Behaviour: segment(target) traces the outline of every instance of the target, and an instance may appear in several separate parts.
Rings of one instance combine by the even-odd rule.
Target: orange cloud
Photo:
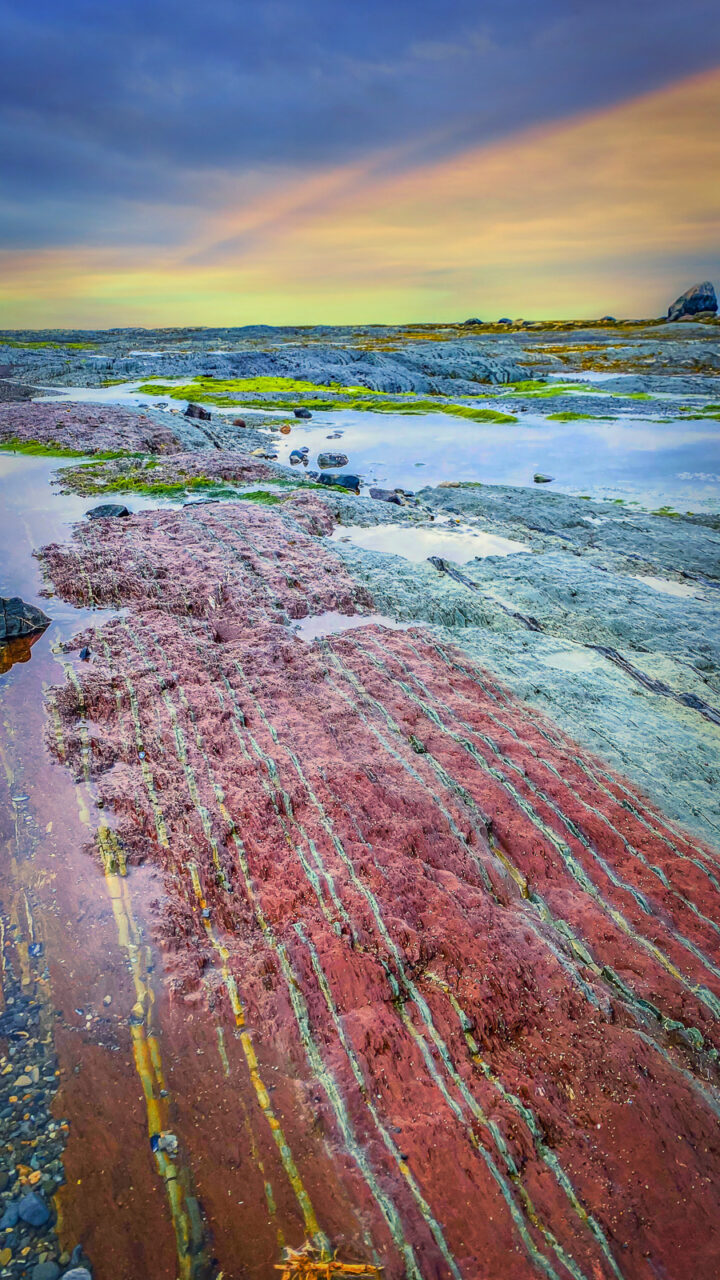
[[[160,255],[154,250],[75,249],[0,255],[0,310],[3,325],[294,323],[438,319],[500,315],[652,314],[666,307],[670,294],[718,268],[720,141],[717,126],[720,99],[719,69],[594,114],[537,129],[428,165],[387,172],[408,163],[408,156],[381,154],[360,165],[276,181],[268,194],[213,215],[193,242]]]

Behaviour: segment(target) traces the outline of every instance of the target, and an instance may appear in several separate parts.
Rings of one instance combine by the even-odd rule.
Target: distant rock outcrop
[[[716,313],[718,309],[718,302],[713,284],[708,281],[694,285],[676,299],[674,303],[668,308],[667,319],[671,321],[681,319],[686,316],[695,315],[705,312]]]

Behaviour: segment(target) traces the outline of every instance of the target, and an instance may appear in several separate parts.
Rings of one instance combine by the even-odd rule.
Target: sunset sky
[[[0,325],[6,327],[383,322],[483,318],[661,314],[676,294],[699,279],[720,280],[720,15],[716,0],[376,0],[350,5],[328,0],[120,0],[119,4],[2,0],[3,68],[0,84]]]

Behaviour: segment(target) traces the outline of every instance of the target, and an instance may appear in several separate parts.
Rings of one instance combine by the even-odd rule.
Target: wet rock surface
[[[0,642],[15,640],[28,637],[43,631],[49,626],[50,620],[46,614],[37,607],[27,603],[17,596],[8,598],[0,596]]]
[[[718,1160],[714,1086],[720,994],[711,901],[715,855],[701,840],[669,825],[640,792],[511,693],[461,648],[424,630],[389,632],[369,625],[307,646],[294,638],[285,620],[329,609],[353,614],[379,602],[377,571],[360,587],[357,562],[317,540],[333,525],[332,499],[306,492],[271,511],[224,503],[85,526],[69,546],[46,549],[45,562],[58,591],[79,603],[113,601],[130,609],[127,617],[104,627],[91,669],[55,692],[69,766],[87,770],[130,866],[161,868],[166,897],[154,928],[180,1001],[192,1001],[210,979],[216,1014],[229,1031],[238,999],[256,1052],[281,1054],[275,1080],[286,1148],[341,1182],[340,1196],[357,1207],[390,1276],[404,1274],[409,1248],[420,1271],[471,1273],[479,1257],[489,1275],[526,1277],[567,1257],[582,1274],[642,1276],[649,1255],[666,1267],[711,1265],[713,1204],[707,1180]],[[333,1210],[316,1180],[309,1193],[319,1222],[333,1221]],[[346,1216],[345,1247],[357,1254],[364,1244]],[[285,1177],[276,1160],[262,1166],[275,1188]],[[206,1179],[200,1196],[212,1222],[213,1191]],[[460,583],[442,587],[448,612]],[[683,1159],[667,1163],[681,1133]],[[243,1198],[264,1194],[245,1179]],[[480,1198],[488,1214],[467,1214]]]
[[[54,1028],[103,1106],[103,1070],[117,1083],[127,1069],[138,1115],[126,1130],[121,1111],[99,1134],[80,1082],[65,1155],[73,1169],[94,1150],[105,1218],[57,1241],[64,1220],[78,1223],[78,1197],[94,1198],[94,1178],[53,1197],[44,1184],[48,1122],[15,1087],[45,1061],[33,1044],[25,1062],[0,1043],[12,1089],[44,1176],[14,1152],[0,1194],[12,1274],[111,1280],[113,1224],[136,1201],[140,1253],[163,1280],[243,1275],[266,1278],[278,1256],[278,1240],[327,1242],[345,1257],[381,1260],[389,1280],[405,1275],[523,1280],[571,1274],[577,1280],[713,1273],[717,1254],[720,977],[716,901],[720,888],[720,640],[716,595],[720,581],[720,532],[715,515],[670,518],[530,487],[449,484],[420,490],[407,507],[331,488],[300,488],[308,475],[250,455],[273,450],[270,418],[258,429],[233,426],[231,414],[190,421],[177,410],[127,411],[136,431],[165,424],[177,452],[66,468],[61,483],[70,490],[122,496],[122,484],[172,490],[176,507],[83,523],[42,555],[49,590],[77,607],[113,609],[115,617],[67,644],[47,699],[47,745],[89,826],[73,851],[107,889],[130,995],[105,1007],[105,957],[83,908],[56,926],[100,954],[92,1000],[65,1007]],[[339,524],[491,533],[529,549],[455,564],[443,551],[422,562],[329,539]],[[687,373],[672,375],[701,404],[695,367],[711,356],[712,322],[607,332],[608,361],[641,363],[653,343],[654,373],[624,373],[624,388],[667,387],[662,361],[681,348]],[[486,337],[503,360],[520,350],[543,370],[585,358],[586,333],[515,332]],[[105,408],[68,405],[66,434],[84,447]],[[361,364],[311,337],[308,348],[330,378],[340,363]],[[62,879],[69,852],[37,869],[33,894]],[[256,500],[218,500],[217,486],[254,487]],[[268,367],[304,369],[297,351],[274,351]],[[440,345],[435,340],[423,376],[435,379]],[[210,360],[208,334],[185,361]],[[13,890],[15,919],[26,925],[27,902]],[[33,1013],[35,994],[23,985],[19,1013]],[[293,625],[303,618],[320,638],[299,638]],[[411,625],[402,631],[377,625],[378,614]],[[21,1266],[11,1233],[28,1233]],[[515,390],[518,413],[535,393]],[[444,367],[463,377],[456,350]],[[85,1239],[94,1267],[72,1246]]]
[[[157,422],[153,416],[112,406],[70,403],[36,403],[0,405],[0,443],[15,439],[21,442],[38,442],[51,448],[80,450],[89,454],[108,451],[162,453],[178,452],[180,446],[168,424]]]

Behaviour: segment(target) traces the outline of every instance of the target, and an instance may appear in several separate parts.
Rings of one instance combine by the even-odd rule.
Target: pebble
[[[17,1206],[20,1219],[29,1225],[35,1227],[42,1227],[50,1219],[50,1211],[44,1199],[34,1191],[22,1197]]]
[[[84,1267],[77,1267],[65,1272],[62,1280],[92,1280],[91,1273]]]
[[[35,1266],[31,1272],[32,1280],[58,1280],[61,1274],[59,1266],[53,1261],[45,1261]]]

